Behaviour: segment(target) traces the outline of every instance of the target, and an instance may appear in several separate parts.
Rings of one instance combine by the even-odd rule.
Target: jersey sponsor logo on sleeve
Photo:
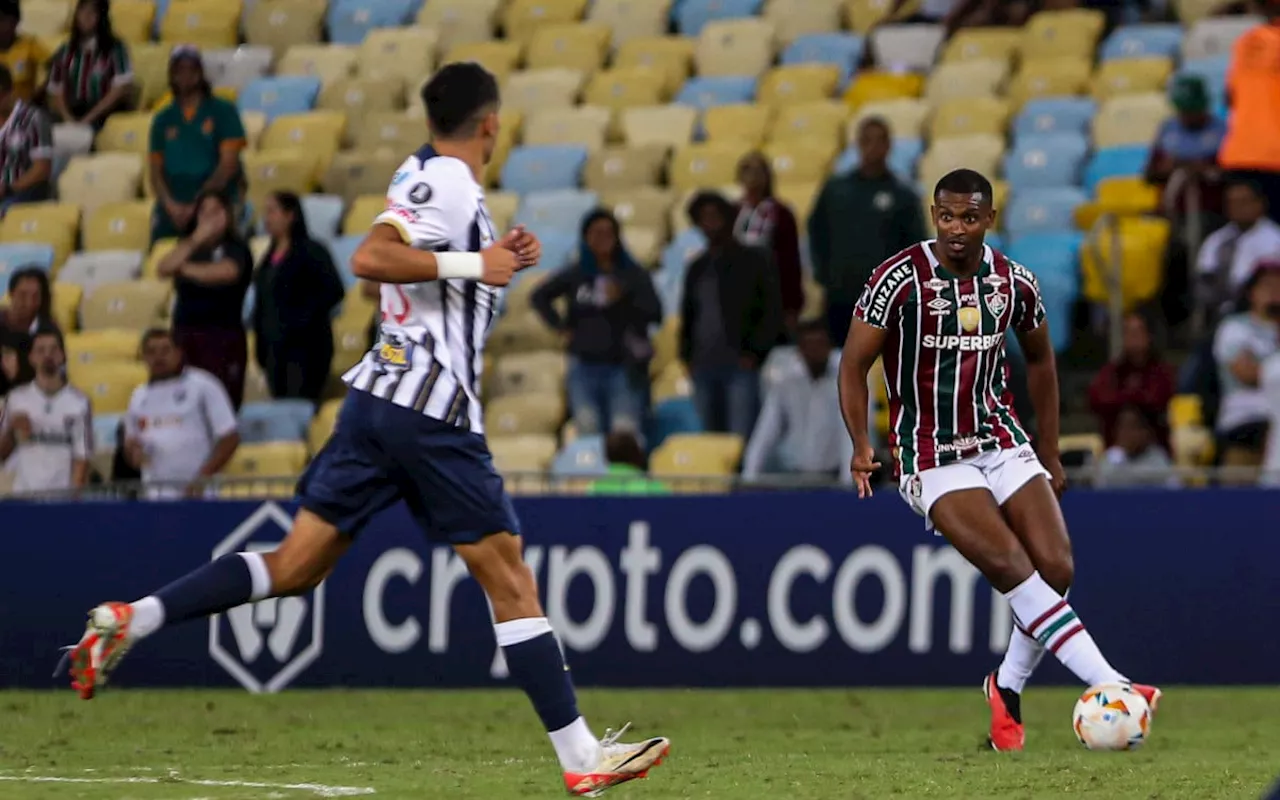
[[[396,203],[392,203],[388,205],[387,210],[396,216],[410,223],[417,223],[420,217],[416,211],[406,206]]]
[[[410,177],[410,172],[402,170],[394,174],[390,183],[391,186],[395,186],[401,184]]]
[[[433,194],[431,188],[428,184],[420,182],[414,185],[410,190],[408,194],[408,199],[413,203],[417,205],[424,205],[429,202]]]

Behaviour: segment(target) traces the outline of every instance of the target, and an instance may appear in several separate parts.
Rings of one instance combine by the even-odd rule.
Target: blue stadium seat
[[[1179,54],[1184,36],[1183,28],[1175,23],[1125,25],[1115,29],[1101,45],[1100,58],[1104,61],[1127,58],[1148,57],[1167,57],[1176,59]]]
[[[253,79],[238,94],[238,107],[241,112],[255,111],[265,113],[268,123],[281,115],[307,112],[312,110],[321,88],[321,80],[313,76],[277,76]]]
[[[360,44],[371,29],[382,27],[397,27],[411,22],[422,4],[422,0],[333,0],[328,8],[327,21],[330,41],[335,44]]]
[[[1053,187],[1021,190],[1014,192],[1003,213],[1003,228],[1011,236],[1049,232],[1071,232],[1075,230],[1074,212],[1077,207],[1086,203],[1089,199],[1082,190],[1074,187]]]
[[[1064,352],[1070,345],[1074,335],[1073,311],[1079,292],[1078,279],[1063,273],[1050,273],[1037,278],[1048,323],[1051,341],[1056,352]]]
[[[54,248],[49,245],[37,243],[8,243],[0,245],[0,292],[7,290],[8,276],[14,272],[27,268],[36,268],[48,273],[52,270],[55,254]]]
[[[351,258],[364,237],[359,235],[336,237],[327,243],[336,268],[343,282],[345,288],[349,289],[356,283],[357,279],[351,269]]]
[[[681,309],[684,286],[684,273],[682,269],[660,269],[653,277],[655,288],[660,300],[664,316],[677,315],[681,313]]]
[[[1058,133],[1023,138],[1016,143],[1013,150],[1004,157],[1003,173],[1012,190],[1078,185],[1082,168],[1088,152],[1088,143],[1084,137],[1073,133]]]
[[[541,243],[542,251],[540,266],[553,271],[567,266],[576,260],[579,248],[579,236],[576,229],[571,232],[552,229],[537,232]]]
[[[256,443],[282,441],[304,441],[314,412],[313,404],[309,400],[297,399],[285,399],[245,404],[239,413],[239,432],[243,443]]]
[[[501,171],[501,182],[503,190],[520,194],[558,189],[574,189],[578,187],[581,173],[588,158],[587,147],[576,145],[537,145],[516,147],[511,152]]]
[[[925,149],[925,141],[918,139],[898,139],[893,141],[888,161],[890,169],[904,181],[911,182],[915,179],[917,165]],[[856,145],[850,145],[839,156],[832,170],[837,174],[846,173],[856,169],[860,162],[860,155]]]
[[[1091,196],[1099,182],[1109,177],[1130,176],[1139,175],[1143,173],[1149,160],[1151,150],[1145,145],[1129,145],[1102,149],[1096,152],[1085,168],[1084,179],[1084,188]]]
[[[656,448],[670,435],[686,433],[699,433],[703,431],[703,424],[691,398],[677,397],[667,399],[657,404],[653,409],[647,432],[647,442],[650,449]]]
[[[1006,243],[1004,239],[998,232],[990,231],[985,235],[985,243],[994,249],[1004,252],[1006,247]],[[925,220],[927,229],[931,224],[930,220]]]
[[[242,325],[251,330],[253,329],[253,316],[256,305],[256,285],[252,283],[248,286],[242,304],[242,315],[241,319]]]
[[[1053,97],[1031,100],[1025,105],[1014,121],[1013,128],[1015,141],[1027,136],[1060,133],[1075,133],[1087,136],[1093,118],[1097,112],[1097,104],[1088,98],[1066,97]]]
[[[695,107],[702,111],[714,106],[747,103],[751,102],[755,96],[757,81],[753,76],[713,76],[711,77],[692,77],[686,81],[672,102],[676,104]]]
[[[663,252],[660,264],[660,272],[667,274],[674,274],[683,277],[687,266],[706,246],[706,238],[698,228],[688,228],[675,237],[666,247]]]
[[[673,18],[681,35],[693,37],[697,37],[707,23],[715,20],[757,16],[763,4],[763,0],[682,0],[673,10]]]
[[[553,475],[565,477],[592,477],[607,474],[607,465],[603,438],[599,436],[580,436],[557,453],[551,465],[551,471]]]
[[[314,238],[323,242],[327,242],[339,235],[340,228],[344,213],[343,199],[337,195],[309,194],[301,198],[302,210],[310,235]]]
[[[123,420],[124,414],[95,414],[92,417],[94,449],[98,451],[114,450],[117,439],[117,429]]]
[[[579,234],[583,218],[600,204],[596,192],[572,189],[528,193],[522,197],[519,208],[512,221],[512,225],[525,225],[539,233],[552,229],[575,235]]]
[[[1051,275],[1069,277],[1078,287],[1079,279],[1079,254],[1085,239],[1084,234],[1077,232],[1054,232],[1050,233],[1032,233],[1011,238],[1007,252],[1009,257],[1023,264],[1041,279]]]
[[[833,64],[841,70],[841,90],[846,87],[863,56],[866,40],[856,34],[831,32],[802,35],[793,41],[782,53],[781,60],[782,65],[813,63]]]

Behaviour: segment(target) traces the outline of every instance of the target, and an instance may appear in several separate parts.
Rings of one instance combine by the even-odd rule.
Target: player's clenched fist
[[[516,253],[504,246],[500,242],[480,252],[482,263],[482,269],[481,282],[488,285],[502,287],[509,284],[514,274],[522,268],[519,257]]]
[[[540,259],[541,251],[540,242],[536,236],[522,225],[516,227],[503,238],[499,244],[517,254],[522,269],[536,265]]]

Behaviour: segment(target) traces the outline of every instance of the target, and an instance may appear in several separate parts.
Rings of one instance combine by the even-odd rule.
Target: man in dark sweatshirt
[[[815,280],[824,288],[830,335],[837,348],[843,345],[847,335],[855,302],[875,267],[894,254],[926,238],[920,198],[908,185],[889,170],[887,160],[891,148],[890,132],[886,121],[870,116],[860,124],[857,136],[860,164],[853,172],[833,176],[825,185],[808,220],[809,243]]]

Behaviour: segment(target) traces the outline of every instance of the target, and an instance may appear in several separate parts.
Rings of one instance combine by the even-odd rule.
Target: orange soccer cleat
[[[1130,687],[1136,692],[1142,695],[1147,702],[1153,717],[1155,716],[1163,693],[1159,688],[1152,686],[1135,683],[1130,682]]]
[[[92,699],[97,688],[106,684],[108,674],[119,662],[131,645],[128,635],[133,616],[133,609],[128,603],[109,602],[99,605],[90,611],[85,633],[77,644],[68,648],[63,660],[68,661],[72,688],[76,690],[82,699]]]
[[[635,744],[621,743],[617,739],[630,727],[629,723],[617,732],[607,731],[601,742],[601,755],[596,765],[588,772],[565,772],[564,776],[569,795],[584,797],[597,797],[611,787],[640,778],[645,778],[651,768],[660,764],[670,751],[670,741],[658,736]]]
[[[988,741],[992,749],[1000,752],[1023,751],[1025,735],[1020,712],[1020,694],[997,686],[997,673],[993,671],[986,678],[983,685],[984,694],[991,711],[991,720]]]

